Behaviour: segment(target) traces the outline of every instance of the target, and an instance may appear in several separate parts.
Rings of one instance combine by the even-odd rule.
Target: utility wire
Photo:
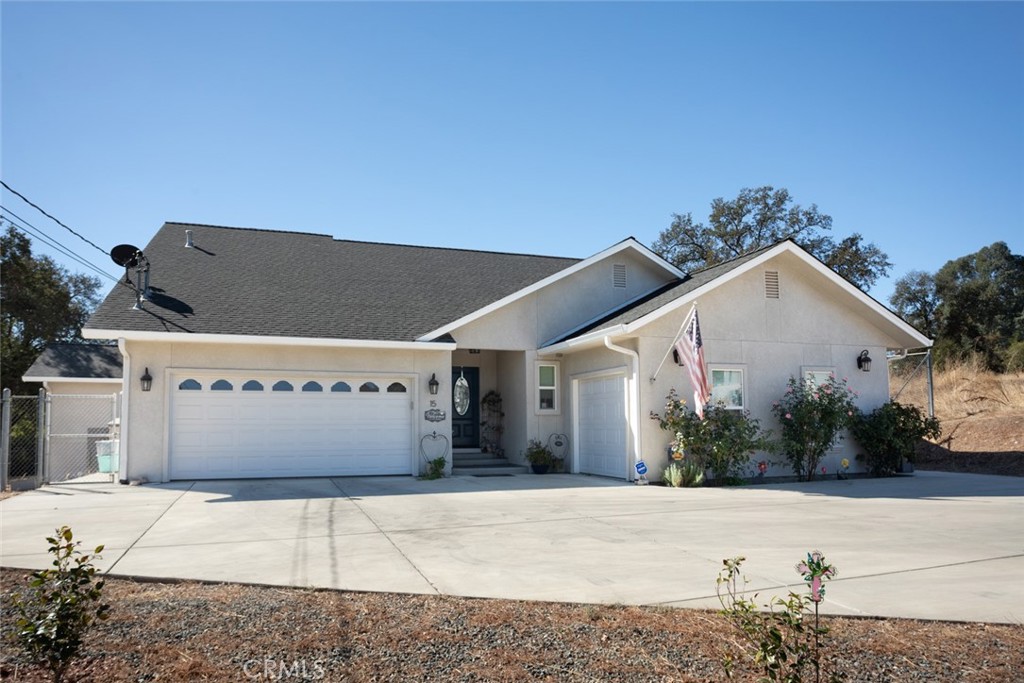
[[[106,255],[108,251],[100,247],[96,244],[71,228],[14,189],[5,182],[0,179],[0,185],[17,196],[44,215],[58,224],[93,247]]]
[[[0,208],[10,216],[2,216],[13,226],[21,232],[30,234],[72,259],[101,275],[115,281],[120,279],[113,276],[59,242],[6,207],[0,204]]]

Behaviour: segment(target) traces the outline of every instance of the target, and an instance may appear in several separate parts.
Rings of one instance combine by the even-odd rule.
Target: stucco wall
[[[143,392],[133,384],[124,420],[130,425],[127,437],[127,479],[144,477],[151,481],[164,481],[167,477],[166,447],[170,392],[168,377],[173,371],[183,369],[221,369],[231,371],[282,371],[396,373],[414,377],[415,388],[410,397],[414,401],[416,442],[413,446],[414,456],[418,462],[419,438],[436,430],[450,439],[450,353],[442,351],[355,349],[319,347],[143,342],[127,342],[133,374],[138,375],[147,366],[154,379],[151,392]],[[422,415],[433,403],[448,416],[444,423],[427,422]],[[436,373],[446,390],[430,397],[427,383],[432,373]]]
[[[461,348],[473,348],[507,350],[529,350],[534,349],[569,330],[652,290],[671,279],[670,275],[646,258],[629,249],[609,257],[557,282],[451,332]],[[622,288],[613,287],[613,264],[625,264],[627,272],[627,286]]]
[[[104,395],[121,392],[122,380],[118,379],[117,380],[90,382],[72,382],[52,381],[46,382],[46,387],[49,393],[83,395]]]
[[[527,401],[516,398],[526,396],[526,365],[524,352],[506,351],[495,354],[498,383],[503,400],[503,409],[505,416],[503,424],[504,430],[502,441],[506,457],[512,462],[522,463],[521,455],[526,446],[527,436]]]
[[[704,296],[698,302],[705,355],[709,367],[743,368],[745,403],[752,416],[761,420],[762,427],[778,429],[771,412],[771,403],[783,396],[789,376],[801,376],[806,368],[833,369],[838,378],[848,377],[850,387],[859,393],[856,405],[869,411],[888,399],[888,375],[885,360],[886,347],[898,344],[871,321],[864,308],[846,296],[837,297],[838,289],[794,258],[786,255],[731,281]],[[642,415],[662,411],[666,394],[673,388],[692,405],[693,393],[686,371],[668,359],[653,383],[645,380],[652,376],[690,309],[689,304],[638,331],[641,361]],[[653,420],[643,420],[642,440],[651,475],[660,476],[669,437]],[[833,474],[842,458],[849,458],[853,472],[863,469],[855,459],[856,446],[846,438],[821,462]],[[779,270],[780,299],[765,299],[764,270]],[[865,348],[875,361],[870,373],[857,370],[856,356]],[[774,468],[768,474],[789,474],[788,468]]]

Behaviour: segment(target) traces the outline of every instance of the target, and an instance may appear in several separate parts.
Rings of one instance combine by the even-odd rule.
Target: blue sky
[[[342,238],[587,257],[630,234],[649,245],[677,212],[706,218],[711,200],[765,184],[788,188],[796,200],[832,215],[837,238],[858,231],[889,254],[895,268],[870,293],[885,301],[895,278],[913,269],[931,270],[1000,239],[1024,253],[1024,3],[76,3],[2,2],[2,173],[5,181],[104,248],[128,241],[143,246],[166,220],[329,233]],[[110,261],[4,191],[3,205],[117,275]]]

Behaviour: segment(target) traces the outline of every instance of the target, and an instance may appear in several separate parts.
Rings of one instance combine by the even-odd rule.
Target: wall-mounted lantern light
[[[871,367],[872,360],[869,356],[866,349],[861,352],[857,358],[857,365],[858,369],[865,372],[869,372]]]
[[[432,395],[437,395],[439,390],[440,383],[436,378],[436,373],[432,373],[432,376],[428,383],[429,393]]]
[[[143,392],[147,392],[151,390],[152,384],[153,379],[149,372],[147,367],[144,373],[140,378],[141,384],[141,388]]]

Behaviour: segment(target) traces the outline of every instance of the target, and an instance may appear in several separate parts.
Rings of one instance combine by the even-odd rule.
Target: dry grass
[[[997,374],[985,369],[976,359],[948,365],[940,371],[934,372],[934,392],[936,416],[943,421],[956,421],[975,416],[1024,415],[1024,373]],[[927,410],[927,378],[923,367],[910,380],[899,396],[901,402],[914,404],[923,409]],[[894,394],[904,386],[912,366],[895,369],[890,382]]]

